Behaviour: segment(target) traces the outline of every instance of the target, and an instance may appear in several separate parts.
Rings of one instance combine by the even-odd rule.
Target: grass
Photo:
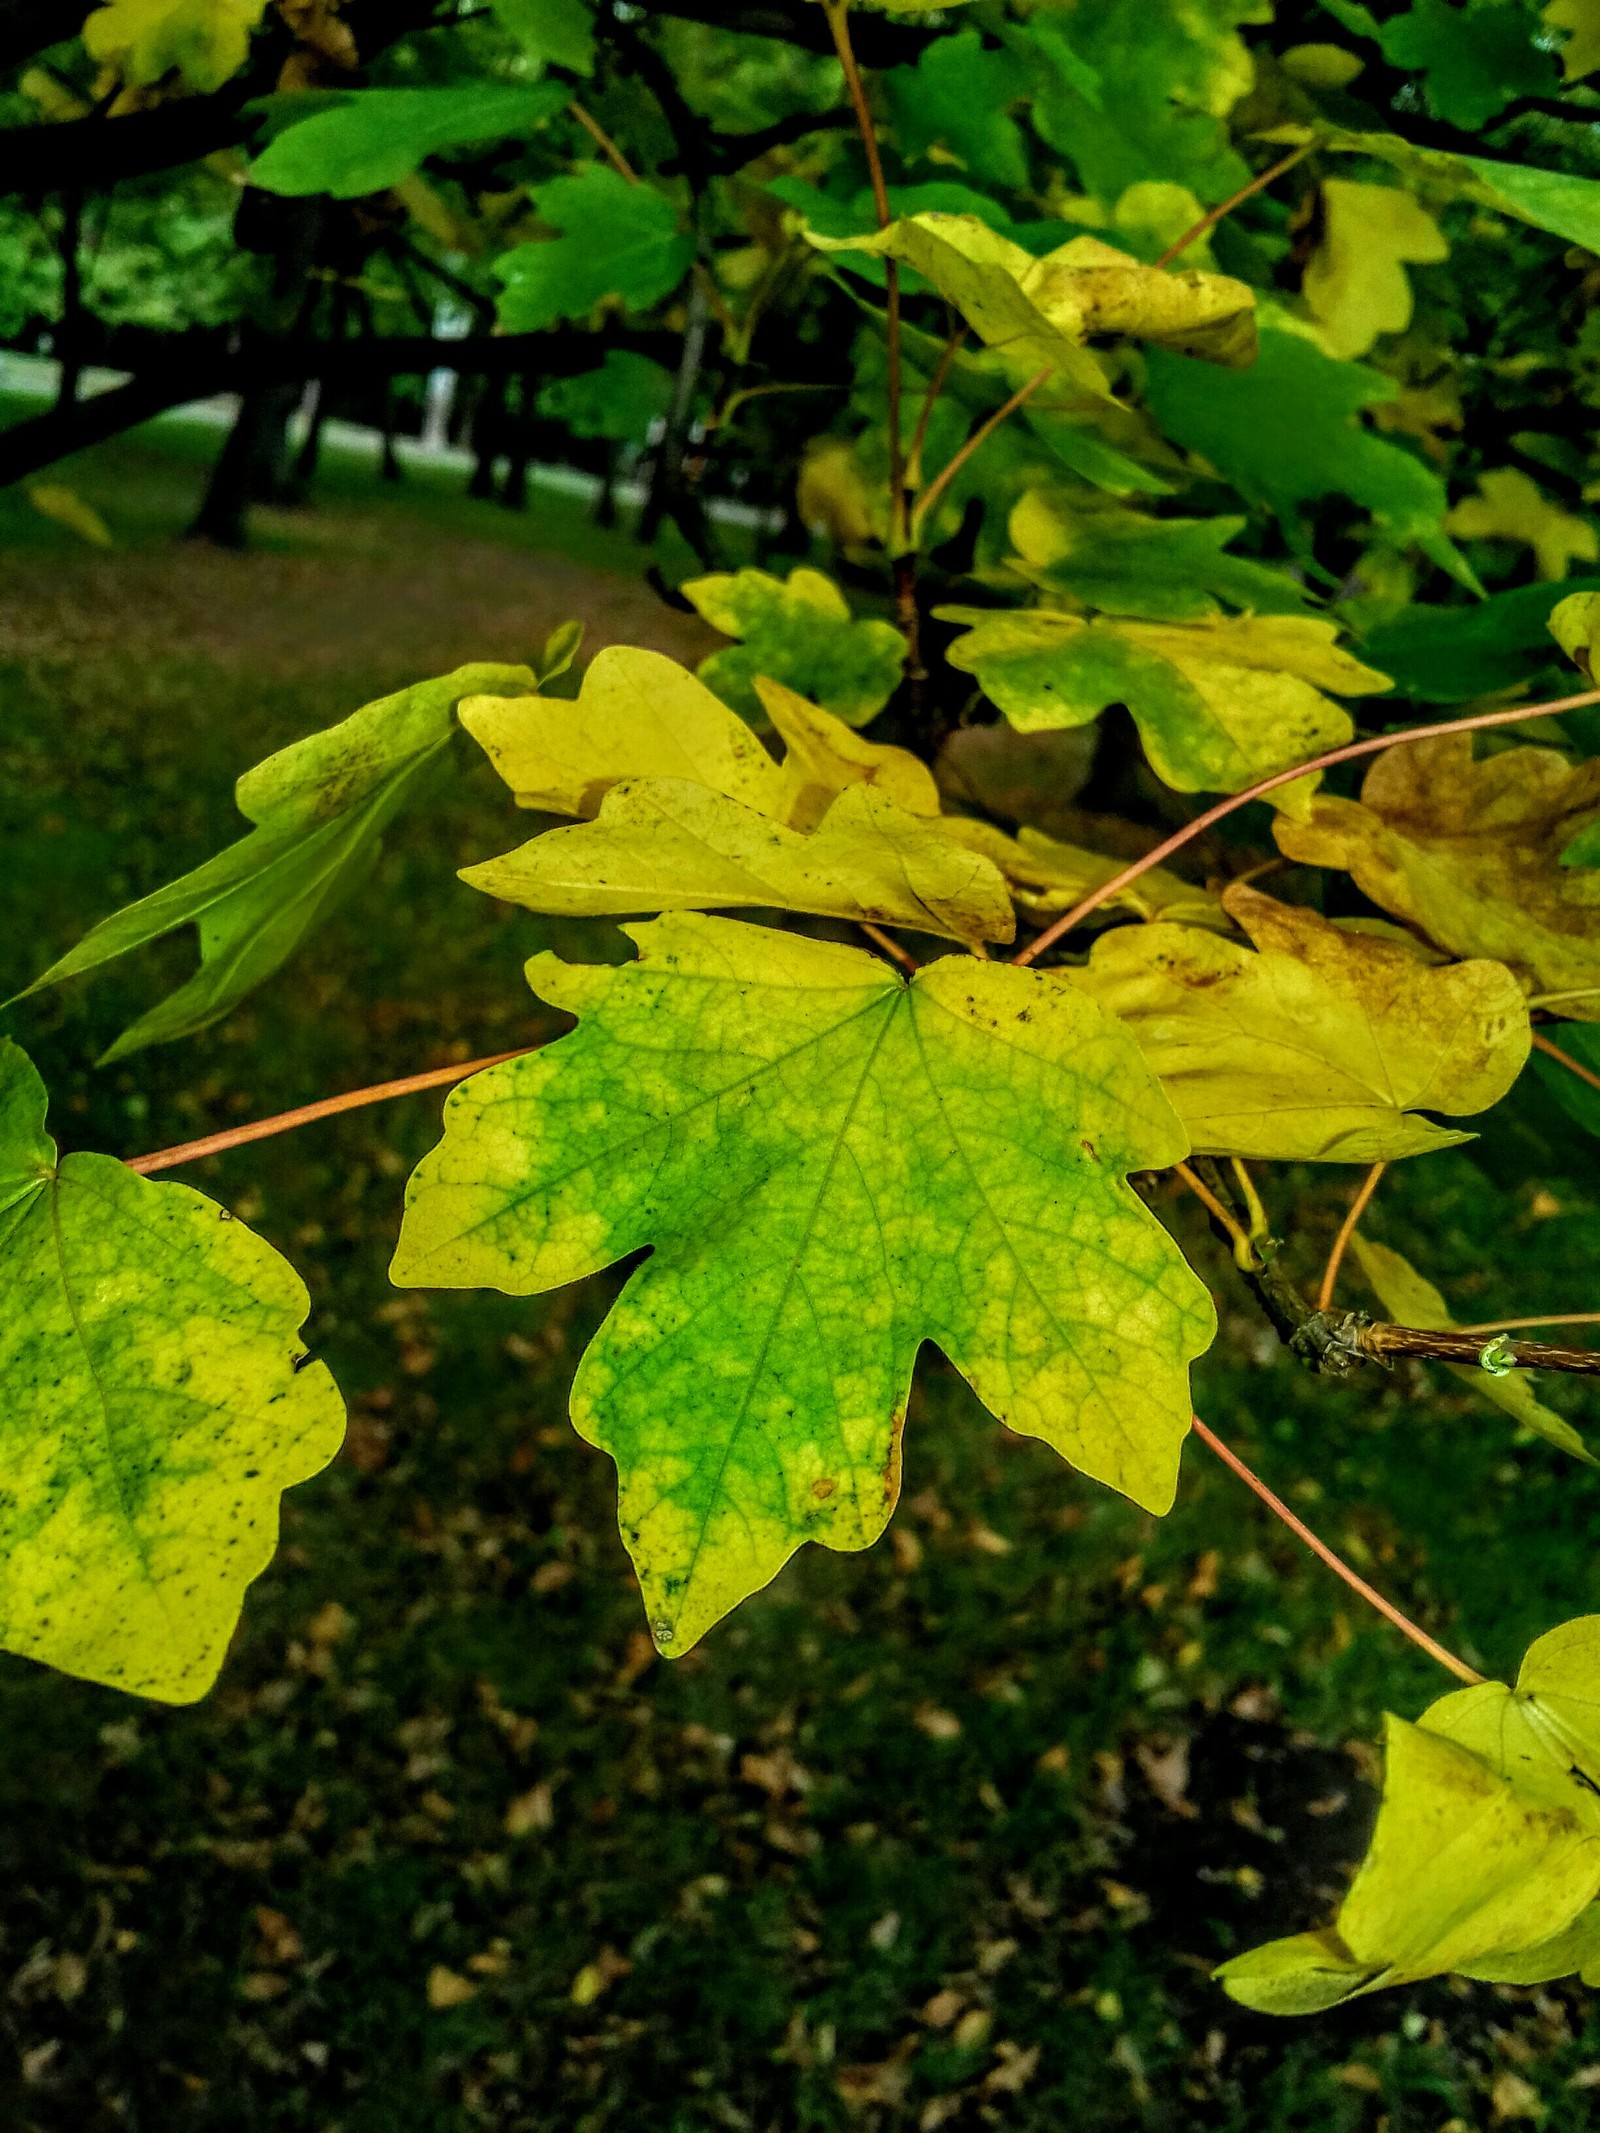
[[[1207,1979],[1222,1955],[1327,1916],[1370,1821],[1379,1713],[1415,1710],[1451,1684],[1312,1563],[1197,1444],[1172,1516],[1156,1522],[991,1423],[936,1355],[924,1354],[908,1425],[905,1496],[887,1541],[859,1558],[809,1551],[685,1661],[654,1661],[615,1529],[611,1470],[566,1424],[566,1381],[617,1285],[611,1276],[539,1302],[395,1293],[384,1276],[405,1174],[438,1131],[436,1096],[357,1113],[184,1173],[251,1221],[301,1268],[313,1295],[311,1334],[353,1407],[346,1455],[287,1500],[280,1556],[253,1591],[219,1690],[193,1710],[163,1710],[14,1661],[0,1662],[1,2123],[23,2129],[333,2133],[701,2133],[714,2128],[1273,2133],[1441,2132],[1542,2112],[1547,2133],[1583,2127],[1600,2037],[1581,1989],[1425,1985],[1298,2026],[1248,2016]],[[231,778],[269,749],[396,683],[469,656],[513,657],[575,601],[692,658],[701,641],[636,586],[638,555],[552,501],[523,522],[416,482],[388,491],[349,464],[244,559],[173,547],[199,479],[198,452],[167,430],[64,472],[125,543],[101,557],[9,499],[0,802],[8,869],[0,992],[11,992],[104,911],[178,873],[235,834]],[[519,973],[532,950],[616,954],[615,932],[508,917],[454,882],[454,868],[517,830],[487,769],[468,765],[430,811],[400,829],[363,897],[227,1024],[100,1072],[91,1060],[193,957],[183,941],[12,1010],[7,1024],[47,1075],[62,1143],[129,1154],[369,1080],[512,1045],[547,1028]],[[1543,1628],[1600,1604],[1595,1480],[1444,1376],[1321,1383],[1283,1359],[1185,1201],[1159,1202],[1223,1304],[1223,1336],[1196,1376],[1200,1411],[1331,1539],[1456,1648],[1498,1672]],[[1585,1303],[1600,1249],[1594,1163],[1531,1089],[1501,1107],[1474,1148],[1399,1167],[1384,1181],[1371,1232],[1414,1254],[1464,1318]],[[1314,1272],[1357,1173],[1280,1170],[1262,1179],[1297,1270]],[[1562,1384],[1550,1399],[1581,1424],[1586,1395]]]

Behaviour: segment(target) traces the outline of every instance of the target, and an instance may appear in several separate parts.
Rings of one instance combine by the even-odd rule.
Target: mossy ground
[[[1173,1515],[1155,1522],[992,1425],[935,1355],[925,1355],[908,1427],[905,1498],[887,1543],[861,1558],[810,1552],[682,1663],[654,1661],[614,1526],[612,1473],[565,1422],[566,1379],[614,1288],[608,1279],[532,1304],[487,1295],[401,1296],[385,1280],[405,1172],[436,1134],[438,1098],[368,1109],[187,1171],[289,1253],[313,1291],[312,1339],[352,1401],[346,1456],[286,1502],[282,1552],[253,1592],[219,1690],[193,1710],[164,1710],[7,1661],[0,1676],[0,2125],[70,2133],[445,2133],[695,2133],[716,2128],[978,2128],[1335,2133],[1589,2123],[1600,2036],[1583,1991],[1428,1985],[1299,2026],[1246,2015],[1207,1979],[1221,1955],[1327,1915],[1370,1819],[1378,1713],[1414,1710],[1449,1684],[1294,1545],[1197,1443]],[[569,610],[696,657],[704,639],[639,585],[639,553],[548,502],[526,521],[458,500],[438,478],[386,490],[350,463],[330,466],[315,512],[268,518],[249,557],[174,545],[194,500],[199,448],[169,430],[66,471],[126,544],[101,556],[6,498],[0,812],[7,863],[0,992],[12,991],[105,911],[179,872],[235,834],[231,778],[274,746],[403,681],[469,657],[517,658]],[[9,1014],[49,1081],[62,1144],[130,1153],[386,1076],[509,1047],[549,1026],[519,975],[534,948],[614,955],[616,934],[508,915],[453,880],[515,823],[485,768],[464,775],[394,838],[373,885],[289,969],[219,1030],[98,1072],[93,1057],[193,956],[183,940]],[[1322,1530],[1431,1627],[1497,1672],[1540,1630],[1600,1604],[1600,1478],[1529,1441],[1456,1381],[1410,1372],[1336,1388],[1285,1362],[1191,1209],[1168,1190],[1160,1202],[1220,1298],[1224,1333],[1196,1378],[1200,1410]],[[1465,1316],[1591,1304],[1600,1238],[1593,1146],[1527,1094],[1501,1108],[1478,1147],[1391,1172],[1370,1226],[1419,1260]],[[1355,1173],[1281,1170],[1261,1179],[1297,1270],[1314,1275]],[[1581,1425],[1594,1400],[1563,1384],[1549,1397]]]

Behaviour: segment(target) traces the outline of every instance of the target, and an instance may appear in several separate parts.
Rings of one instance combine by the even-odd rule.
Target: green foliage
[[[458,88],[368,89],[350,92],[331,105],[323,94],[314,95],[311,114],[283,127],[249,169],[250,183],[268,191],[293,197],[323,193],[345,200],[381,192],[414,172],[427,157],[444,148],[529,132],[563,109],[568,96],[558,83],[542,83],[520,88],[478,84]]]
[[[495,20],[529,52],[544,61],[586,76],[593,74],[595,59],[593,15],[585,0],[491,0]]]
[[[292,745],[245,773],[235,789],[240,811],[256,826],[249,835],[191,873],[105,919],[35,980],[28,993],[94,969],[191,921],[199,930],[201,967],[194,977],[132,1025],[105,1054],[108,1060],[192,1033],[217,1020],[280,967],[300,943],[372,872],[386,828],[422,789],[450,745],[455,704],[465,695],[487,686],[533,688],[533,674],[526,668],[479,665],[412,687],[363,708],[338,725]]]
[[[1427,105],[1434,115],[1466,130],[1480,127],[1521,95],[1553,93],[1558,83],[1550,55],[1534,45],[1535,17],[1517,0],[1469,0],[1466,6],[1453,5],[1450,0],[1413,0],[1408,11],[1385,21],[1376,33],[1386,59],[1395,66],[1424,73]]]
[[[76,1153],[59,1162],[45,1128],[46,1092],[25,1054],[0,1040],[0,1277],[8,1299],[0,1345],[8,1478],[0,1509],[0,1645],[92,1680],[181,1704],[205,1694],[220,1667],[248,1585],[275,1552],[278,1496],[331,1460],[344,1434],[344,1409],[325,1366],[308,1362],[298,1338],[309,1300],[293,1269],[219,1206],[183,1185],[150,1183],[107,1156]]]
[[[899,681],[906,655],[905,638],[892,625],[877,619],[855,619],[836,583],[817,571],[799,568],[783,582],[755,568],[687,581],[682,591],[711,625],[739,643],[709,656],[698,671],[708,687],[743,715],[759,720],[763,714],[754,683],[761,676],[794,690],[853,725],[863,724],[884,707]]]
[[[496,261],[496,272],[504,286],[499,305],[500,321],[507,331],[526,332],[584,316],[605,298],[614,297],[630,308],[645,308],[674,291],[694,258],[692,239],[678,233],[678,215],[668,198],[645,185],[631,185],[605,163],[590,163],[570,177],[555,178],[533,191],[539,217],[557,234],[549,240],[519,245]]]
[[[565,424],[577,437],[606,439],[643,447],[654,423],[664,420],[673,396],[673,378],[662,366],[630,350],[608,349],[599,368],[567,378],[554,379],[540,389],[538,400],[539,413]]]
[[[265,12],[266,0],[110,0],[91,10],[83,25],[83,44],[91,57],[113,68],[129,88],[145,88],[176,72],[186,88],[200,92],[215,91],[245,64],[252,32]]]
[[[679,1655],[809,1538],[847,1549],[870,1545],[894,1509],[911,1368],[921,1340],[935,1340],[998,1418],[1154,1510],[1170,1505],[1189,1412],[1186,1364],[1211,1338],[1210,1300],[1122,1180],[1126,1170],[1172,1162],[1186,1146],[1176,1119],[1125,1033],[1048,978],[947,958],[907,983],[864,953],[700,917],[632,928],[641,959],[614,971],[536,958],[528,973],[539,995],[579,1017],[578,1032],[534,1057],[487,1070],[450,1099],[446,1139],[413,1181],[393,1275],[399,1282],[540,1292],[654,1246],[588,1353],[572,1390],[575,1426],[618,1460],[621,1520],[658,1645]]]

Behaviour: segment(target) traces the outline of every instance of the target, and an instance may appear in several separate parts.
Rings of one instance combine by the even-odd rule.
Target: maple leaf
[[[1446,0],[1413,0],[1409,10],[1384,22],[1375,31],[1385,56],[1393,66],[1423,72],[1427,105],[1432,114],[1466,130],[1476,130],[1521,95],[1555,92],[1556,84],[1550,55],[1534,45],[1535,24],[1520,0],[1476,0],[1462,8]]]
[[[331,105],[326,91],[313,94],[311,114],[278,132],[249,170],[249,184],[285,196],[329,195],[338,198],[360,198],[397,185],[433,153],[446,147],[524,134],[564,109],[568,94],[558,83],[537,83],[522,88],[482,83],[457,88],[371,89],[337,93]]]
[[[195,1701],[213,1683],[249,1585],[276,1549],[278,1496],[332,1459],[344,1433],[344,1407],[324,1364],[308,1364],[298,1336],[309,1307],[305,1289],[285,1260],[217,1205],[184,1185],[149,1182],[109,1156],[77,1152],[60,1161],[44,1129],[46,1093],[25,1053],[0,1039],[0,1280],[6,1296],[0,1343],[7,1481],[0,1503],[0,1645],[84,1678],[175,1703]]]
[[[551,239],[518,245],[495,261],[495,272],[504,285],[497,310],[506,332],[526,333],[587,316],[601,301],[614,296],[630,309],[646,309],[671,293],[689,270],[694,254],[693,240],[680,232],[677,210],[669,199],[646,184],[631,184],[606,164],[595,162],[529,189],[538,215],[557,234]]]
[[[1188,624],[1083,618],[1047,609],[1000,611],[946,607],[939,617],[972,625],[945,653],[950,665],[972,674],[1013,725],[1025,731],[1082,724],[1113,703],[1127,704],[1156,774],[1177,790],[1233,791],[1348,740],[1353,730],[1348,714],[1322,691],[1357,694],[1386,689],[1389,681],[1336,646],[1337,624],[1305,617],[1214,617]]]
[[[552,380],[540,388],[537,403],[540,414],[564,424],[576,437],[599,437],[643,448],[656,421],[664,419],[672,402],[674,383],[671,373],[650,359],[627,349],[607,349],[603,363],[595,370]]]
[[[1364,1275],[1390,1317],[1398,1323],[1430,1330],[1454,1330],[1457,1325],[1437,1287],[1425,1279],[1400,1253],[1356,1233],[1350,1244]],[[1503,1377],[1478,1367],[1448,1364],[1451,1373],[1515,1420],[1521,1426],[1589,1464],[1596,1464],[1578,1431],[1538,1400],[1525,1372],[1516,1368]]]
[[[979,31],[970,29],[931,41],[914,66],[891,69],[883,77],[900,153],[910,161],[936,152],[939,160],[953,162],[979,180],[1015,190],[1027,190],[1029,181],[1028,153],[1022,129],[1006,110],[1027,88],[1027,69],[1009,51],[985,49]]]
[[[177,71],[188,88],[201,93],[217,90],[246,63],[251,33],[259,25],[268,0],[109,0],[109,4],[92,9],[82,27],[84,48],[91,58],[114,69],[128,88],[148,87]]]
[[[1384,751],[1373,761],[1358,802],[1318,796],[1305,822],[1276,817],[1273,831],[1285,855],[1312,864],[1345,868],[1373,901],[1455,955],[1493,957],[1515,971],[1531,994],[1574,995],[1562,1010],[1578,1020],[1600,1022],[1600,874],[1559,863],[1575,835],[1600,817],[1600,760],[1572,766],[1555,750],[1524,745],[1474,762],[1472,735],[1456,734]]]
[[[1008,529],[1016,555],[1010,566],[1048,591],[1061,592],[1107,613],[1158,620],[1193,621],[1218,613],[1222,602],[1262,613],[1301,613],[1307,605],[1304,589],[1282,573],[1223,552],[1248,523],[1242,516],[1202,519],[1158,518],[1103,501],[1092,492],[1081,497],[1035,488],[1026,492],[1011,512]]]
[[[1427,1152],[1470,1138],[1415,1115],[1424,1108],[1453,1116],[1485,1110],[1511,1089],[1531,1048],[1526,1007],[1516,980],[1502,964],[1483,960],[1430,969],[1411,947],[1343,930],[1308,910],[1279,903],[1243,885],[1224,891],[1221,908],[1250,936],[1254,949],[1172,922],[1116,929],[1097,940],[1088,964],[1065,978],[1128,1025],[1201,1153],[1268,1159],[1374,1163]]]
[[[1025,826],[1014,839],[991,824],[959,816],[944,816],[940,833],[991,860],[1008,882],[1017,906],[1041,921],[1069,909],[1124,868],[1126,860],[1087,850]],[[1109,912],[1125,912],[1145,920],[1166,919],[1183,928],[1203,927],[1226,932],[1231,924],[1217,896],[1163,868],[1151,868],[1110,897],[1104,908]]]
[[[1485,1981],[1535,1983],[1581,1971],[1589,1983],[1600,1975],[1600,1720],[1600,1616],[1568,1621],[1529,1647],[1514,1689],[1489,1681],[1436,1700],[1415,1726],[1388,1715],[1383,1796],[1371,1844],[1331,1928],[1269,1943],[1227,1962],[1215,1973],[1233,1998],[1266,2013],[1318,2012],[1361,1994],[1454,1971]]]
[[[382,835],[407,803],[423,789],[449,748],[458,699],[477,688],[534,688],[536,678],[527,667],[483,663],[401,690],[272,755],[237,780],[238,808],[255,826],[250,834],[189,873],[100,922],[17,997],[99,967],[190,922],[199,928],[201,966],[195,976],[124,1031],[103,1057],[108,1062],[147,1045],[188,1035],[217,1021],[282,965],[300,944],[369,874],[382,849]]]
[[[779,682],[853,725],[861,725],[881,710],[898,685],[906,656],[906,638],[891,623],[872,618],[856,619],[837,583],[819,571],[803,567],[792,570],[786,582],[754,567],[687,580],[680,589],[712,627],[741,642],[710,655],[697,670],[701,679],[728,704],[748,717],[760,718],[762,708],[754,686],[759,676]]]
[[[595,61],[594,16],[584,0],[491,0],[491,10],[499,27],[515,38],[532,57],[586,76],[592,75]]]
[[[1568,512],[1550,500],[1527,474],[1516,468],[1500,468],[1479,475],[1479,495],[1456,503],[1445,520],[1447,530],[1464,538],[1498,538],[1524,544],[1533,549],[1540,579],[1557,580],[1566,577],[1572,560],[1600,561],[1600,536],[1590,521]]]
[[[1548,30],[1569,32],[1560,53],[1564,81],[1570,82],[1583,79],[1600,68],[1600,0],[1549,0],[1540,17]]]
[[[1303,276],[1302,293],[1321,330],[1321,338],[1330,355],[1342,359],[1365,355],[1381,334],[1402,333],[1411,321],[1413,304],[1406,263],[1436,263],[1448,257],[1448,245],[1434,218],[1408,193],[1398,188],[1330,179],[1321,187],[1321,238]]]
[[[641,960],[616,968],[566,966],[546,954],[528,966],[535,991],[579,1019],[571,1037],[473,1078],[449,1099],[444,1140],[413,1178],[393,1274],[396,1282],[539,1293],[651,1248],[582,1362],[571,1393],[574,1425],[618,1462],[620,1521],[658,1644],[677,1655],[808,1540],[860,1549],[881,1534],[899,1493],[901,1431],[917,1347],[934,1340],[996,1416],[1156,1512],[1170,1506],[1189,1409],[1186,1366],[1212,1336],[1210,1299],[1124,1181],[1126,1170],[1170,1164],[1187,1144],[1129,1035],[1069,989],[1034,973],[953,956],[923,967],[910,983],[866,953],[717,919],[680,916],[629,929]]]

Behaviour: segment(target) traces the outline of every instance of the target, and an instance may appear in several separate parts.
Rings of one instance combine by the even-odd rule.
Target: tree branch
[[[4,71],[39,52],[78,36],[86,10],[79,0],[0,0],[0,71]]]

